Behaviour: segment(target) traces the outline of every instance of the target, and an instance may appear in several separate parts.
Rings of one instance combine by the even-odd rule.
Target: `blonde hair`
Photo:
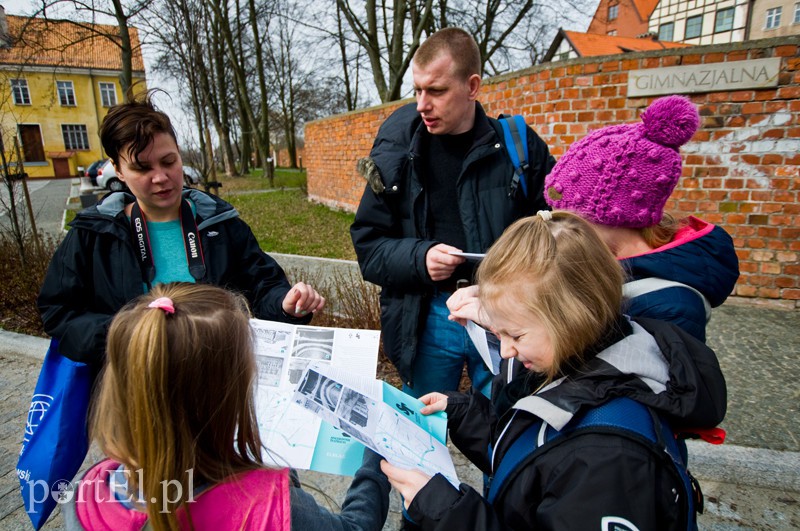
[[[641,233],[647,245],[652,249],[658,248],[671,242],[680,228],[685,225],[685,220],[679,220],[669,213],[664,212],[661,221],[655,225],[641,229]]]
[[[474,74],[481,75],[481,54],[475,39],[465,30],[453,26],[436,31],[420,45],[413,57],[413,62],[420,67],[426,67],[443,53],[448,54],[452,59],[455,69],[455,73],[465,80]]]
[[[619,317],[621,311],[623,272],[616,259],[591,226],[577,215],[564,211],[554,211],[549,221],[538,215],[520,219],[510,226],[488,251],[477,272],[481,303],[489,313],[501,313],[509,307],[524,308],[539,320],[547,331],[554,351],[553,365],[545,374],[547,383],[553,380],[566,368],[566,364],[579,365],[585,351],[599,340],[607,330]],[[508,305],[509,298],[513,298],[519,305]]]
[[[192,470],[191,483],[219,483],[237,473],[262,467],[261,448],[254,408],[254,384],[256,369],[247,303],[243,297],[211,285],[176,283],[156,286],[149,292],[126,305],[113,319],[107,338],[107,357],[101,381],[98,399],[92,412],[92,435],[106,454],[119,461],[130,471],[142,470],[142,485],[136,485],[137,474],[131,473],[132,486],[146,494],[148,518],[156,530],[178,528],[175,512],[192,493],[188,470]],[[173,303],[174,313],[147,306],[159,297],[168,297]],[[174,485],[180,483],[181,500],[171,502],[175,495],[166,496],[164,485]],[[186,515],[192,520],[186,505]]]

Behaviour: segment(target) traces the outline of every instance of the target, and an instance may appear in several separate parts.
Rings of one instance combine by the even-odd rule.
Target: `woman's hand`
[[[414,498],[417,494],[427,483],[431,478],[419,470],[406,470],[392,465],[383,459],[380,464],[382,470],[389,480],[394,489],[398,491],[403,498],[405,507],[407,510]]]
[[[295,317],[303,317],[309,313],[313,313],[323,308],[325,304],[325,298],[320,295],[313,287],[302,282],[298,282],[289,290],[282,303],[282,308],[285,313]]]
[[[467,320],[471,320],[480,326],[486,329],[490,329],[490,323],[488,317],[482,307],[479,298],[479,286],[474,285],[459,289],[450,296],[446,302],[447,307],[450,311],[449,320],[457,322],[465,327]]]
[[[420,412],[425,415],[429,415],[441,411],[445,411],[447,406],[448,397],[444,394],[436,392],[432,392],[422,396],[420,399],[426,406],[421,409]]]

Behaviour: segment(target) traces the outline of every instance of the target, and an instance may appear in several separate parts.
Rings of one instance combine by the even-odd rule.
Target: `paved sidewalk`
[[[699,477],[706,495],[706,513],[700,517],[701,529],[719,530],[768,529],[800,529],[800,423],[797,419],[800,404],[800,311],[775,309],[739,304],[733,301],[715,310],[709,328],[708,342],[717,352],[728,383],[729,399],[728,414],[723,424],[728,434],[726,445],[713,446],[703,443],[689,444],[692,471]],[[0,489],[0,530],[30,529],[27,517],[22,509],[14,468],[29,401],[47,344],[47,340],[0,331]],[[300,476],[321,501],[327,499],[334,510],[343,499],[350,478],[305,472]],[[469,484],[480,485],[482,475],[454,451],[459,477]],[[384,530],[399,530],[399,500],[393,492],[392,509]],[[62,529],[57,516],[44,529]],[[98,456],[90,456],[87,463]]]

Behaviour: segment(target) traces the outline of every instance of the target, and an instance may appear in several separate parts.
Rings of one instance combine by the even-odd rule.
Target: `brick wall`
[[[557,159],[569,145],[592,130],[613,123],[632,122],[655,97],[627,98],[628,72],[632,70],[775,57],[782,58],[778,86],[767,89],[704,93],[689,96],[698,105],[703,122],[701,128],[683,149],[684,173],[666,208],[679,215],[693,214],[724,227],[733,237],[739,254],[741,277],[733,295],[775,301],[784,306],[800,307],[800,97],[800,37],[795,36],[749,42],[580,59],[548,64],[485,80],[479,98],[490,116],[501,113],[522,114],[548,145]],[[309,197],[313,200],[352,211],[357,207],[365,183],[355,170],[356,160],[368,154],[376,131],[385,118],[405,100],[307,123],[305,134]]]

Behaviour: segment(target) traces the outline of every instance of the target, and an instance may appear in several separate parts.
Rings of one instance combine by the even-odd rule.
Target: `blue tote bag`
[[[88,365],[70,360],[59,353],[57,339],[52,339],[41,369],[29,409],[22,445],[16,471],[19,478],[22,497],[25,509],[36,529],[41,528],[57,504],[69,501],[73,494],[71,481],[79,469],[88,451],[87,415],[91,391],[97,371]]]

